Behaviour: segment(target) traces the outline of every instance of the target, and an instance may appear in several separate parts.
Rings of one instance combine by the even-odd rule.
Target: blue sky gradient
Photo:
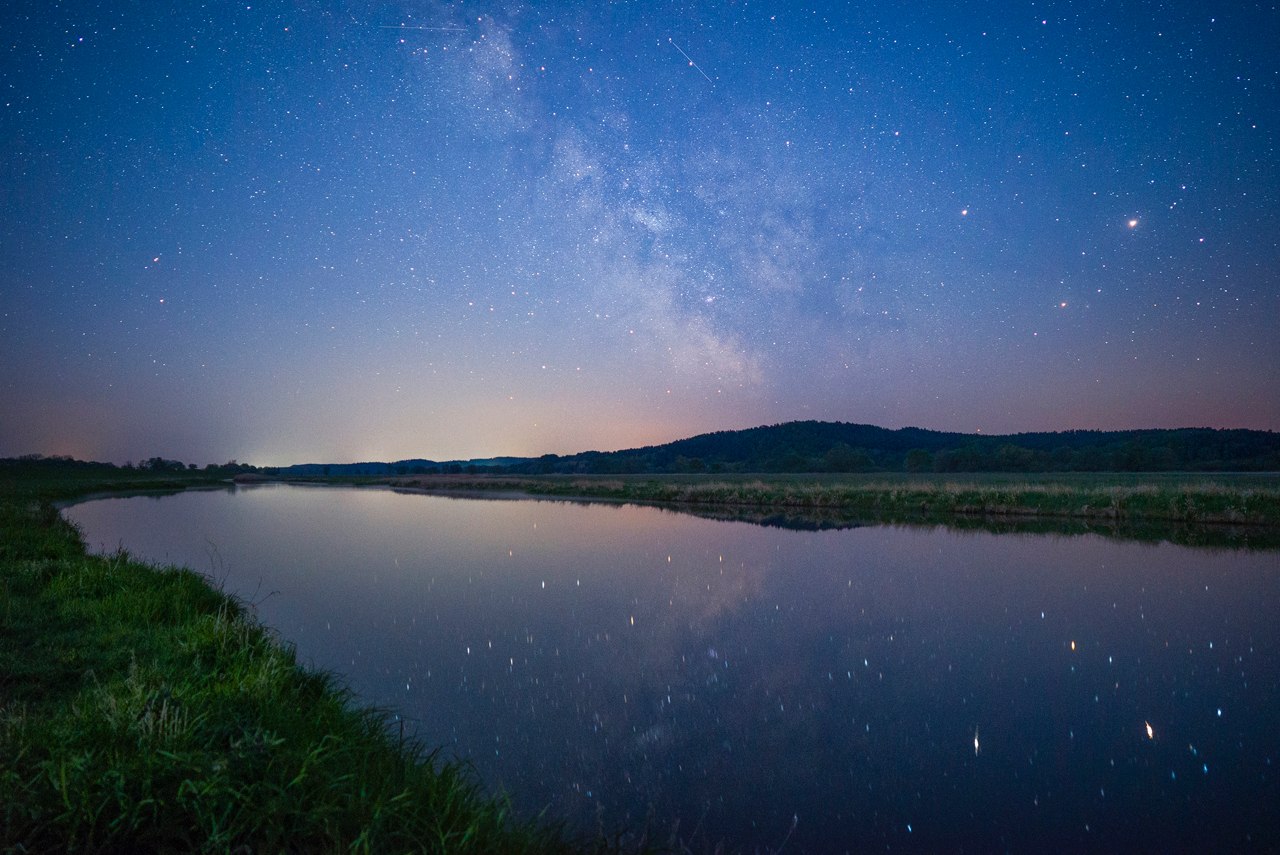
[[[304,2],[176,4],[65,2],[6,6],[0,72],[0,455],[40,452],[121,461],[158,455],[203,463],[236,458],[262,464],[426,457],[437,459],[624,448],[715,430],[810,418],[967,431],[1200,426],[1280,429],[1280,177],[1277,172],[1280,16],[1274,4],[1131,3],[799,4]]]

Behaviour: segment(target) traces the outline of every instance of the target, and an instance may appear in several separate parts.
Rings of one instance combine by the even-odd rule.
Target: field
[[[0,466],[0,850],[19,852],[74,851],[292,851],[561,852],[605,849],[603,844],[574,842],[553,825],[513,819],[501,799],[481,794],[466,768],[438,761],[423,745],[402,743],[379,712],[356,706],[335,678],[299,667],[290,648],[255,621],[251,608],[212,588],[208,580],[186,569],[150,567],[120,554],[88,557],[76,531],[59,517],[52,502],[95,491],[200,486],[210,477],[52,471]]]

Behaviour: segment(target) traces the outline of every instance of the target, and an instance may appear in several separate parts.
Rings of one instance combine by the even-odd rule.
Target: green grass
[[[201,483],[202,477],[105,479],[0,469],[0,849],[15,852],[199,851],[220,852],[560,852],[606,849],[605,843],[572,841],[557,825],[513,817],[504,800],[483,794],[468,771],[389,734],[383,714],[357,705],[334,678],[300,668],[291,649],[274,638],[237,602],[188,569],[154,568],[124,554],[87,556],[77,532],[57,515],[52,502],[101,489],[173,488]]]
[[[577,496],[665,503],[827,509],[890,513],[906,512],[934,514],[1074,517],[1247,525],[1280,525],[1280,477],[1264,475],[1089,474],[1081,475],[1018,475],[1014,474],[918,475],[876,473],[864,475],[701,476],[548,476],[544,477],[416,476],[383,480],[400,486],[445,490],[517,490],[537,495]]]
[[[1280,474],[1081,473],[1049,474],[980,473],[964,475],[872,473],[829,475],[493,476],[418,476],[367,480],[410,488],[458,492],[517,491],[533,495],[657,503],[704,515],[761,521],[782,515],[802,526],[806,519],[819,523],[855,522],[930,523],[965,528],[1096,531],[1117,536],[1200,545],[1280,547]]]

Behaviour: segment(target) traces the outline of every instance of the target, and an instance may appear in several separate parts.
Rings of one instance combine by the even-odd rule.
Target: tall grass
[[[243,606],[188,570],[147,566],[122,553],[99,557],[86,555],[77,532],[56,514],[50,501],[104,484],[24,481],[0,478],[0,849],[15,852],[562,852],[605,847],[571,840],[557,825],[514,818],[505,799],[483,794],[466,767],[444,761],[417,742],[403,743],[388,734],[383,714],[357,705],[334,677],[300,668],[292,651],[256,622]]]
[[[384,483],[398,488],[466,495],[511,493],[571,499],[649,503],[700,516],[801,529],[837,528],[876,523],[942,525],[956,529],[1013,532],[1095,533],[1126,540],[1167,541],[1190,546],[1273,550],[1280,548],[1280,474],[1098,473],[1015,474],[1009,473],[946,474],[868,473],[813,475],[717,475],[713,474],[576,476],[420,476],[360,479],[363,484]]]
[[[520,490],[537,495],[574,496],[695,505],[827,509],[886,516],[1021,516],[1255,526],[1280,526],[1280,476],[1158,475],[979,475],[966,478],[937,475],[875,475],[735,477],[701,476],[616,477],[450,478],[415,477],[388,480],[399,486],[441,490]]]

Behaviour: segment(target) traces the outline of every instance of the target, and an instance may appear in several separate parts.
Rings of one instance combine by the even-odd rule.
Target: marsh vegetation
[[[1280,541],[1280,476],[1270,474],[1080,473],[1037,474],[977,473],[966,475],[870,473],[865,474],[596,476],[414,476],[384,479],[348,479],[348,483],[385,483],[402,488],[459,493],[518,492],[537,496],[570,497],[664,504],[705,515],[751,518],[789,517],[801,528],[820,523],[834,524],[930,522],[968,528],[1049,530],[1055,527],[1185,543],[1270,546]]]

